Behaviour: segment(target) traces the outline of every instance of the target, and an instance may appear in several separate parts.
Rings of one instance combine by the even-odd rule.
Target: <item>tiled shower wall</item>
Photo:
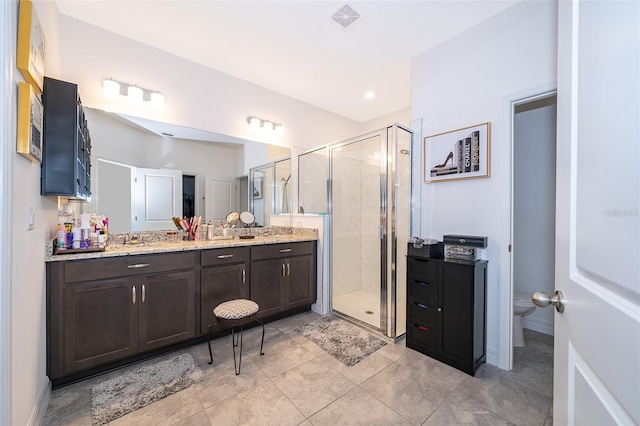
[[[334,158],[332,187],[333,193],[333,244],[332,248],[333,274],[333,295],[335,296],[361,289],[377,293],[379,289],[380,277],[380,242],[378,233],[380,216],[380,188],[379,165],[374,165],[355,160],[342,158]],[[340,212],[339,217],[335,212]]]

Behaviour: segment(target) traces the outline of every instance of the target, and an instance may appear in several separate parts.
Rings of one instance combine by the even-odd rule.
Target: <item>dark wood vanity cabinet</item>
[[[237,247],[235,248],[201,250],[201,274],[200,323],[200,333],[204,334],[219,329],[213,310],[219,303],[238,298],[250,299],[250,247]]]
[[[189,251],[106,257],[92,259],[52,261],[47,263],[47,373],[54,387],[182,345],[189,345],[210,333],[223,332],[222,325],[218,326],[212,309],[220,303],[237,298],[252,299],[260,305],[260,318],[290,314],[303,307],[310,307],[316,300],[316,241],[206,249]]]
[[[47,305],[48,367],[49,377],[53,380],[84,370],[196,337],[195,310],[196,303],[195,252],[186,253],[132,256],[76,261],[51,262],[47,264]]]
[[[474,376],[477,368],[486,361],[486,277],[487,261],[448,260],[407,256],[407,328],[406,343],[407,347],[414,349]]]
[[[285,243],[251,247],[251,298],[261,307],[258,316],[267,317],[290,309],[313,304],[316,300],[316,241],[311,242]]]

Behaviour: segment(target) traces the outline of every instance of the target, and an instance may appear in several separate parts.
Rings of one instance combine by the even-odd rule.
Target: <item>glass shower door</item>
[[[381,231],[384,214],[382,194],[386,160],[386,143],[380,133],[360,140],[331,148],[331,204],[332,228],[331,266],[332,272],[332,307],[333,311],[363,322],[377,329],[386,329],[386,299],[381,297],[382,287],[381,279],[384,275],[381,267],[383,245]]]

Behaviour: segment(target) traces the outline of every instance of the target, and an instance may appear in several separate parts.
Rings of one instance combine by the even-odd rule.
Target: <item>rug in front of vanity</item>
[[[121,376],[100,383],[94,386],[91,391],[91,408],[94,425],[102,425],[188,387],[204,378],[204,374],[189,354],[184,353],[166,360],[143,366]]]
[[[329,316],[325,316],[303,326],[296,328],[295,331],[310,339],[324,350],[348,366],[353,366],[386,344],[386,342],[370,334],[361,328],[351,324],[344,320]]]

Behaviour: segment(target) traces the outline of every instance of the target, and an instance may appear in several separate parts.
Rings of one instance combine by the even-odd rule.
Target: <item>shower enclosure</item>
[[[250,183],[249,192],[249,206],[256,219],[256,226],[269,226],[272,215],[291,214],[291,188],[290,184],[291,172],[291,159],[287,158],[250,169],[249,178]]]
[[[406,332],[406,263],[405,258],[410,231],[411,217],[411,162],[412,132],[399,124],[329,147],[329,212],[331,216],[331,308],[334,313],[374,329],[391,338],[399,337]]]

